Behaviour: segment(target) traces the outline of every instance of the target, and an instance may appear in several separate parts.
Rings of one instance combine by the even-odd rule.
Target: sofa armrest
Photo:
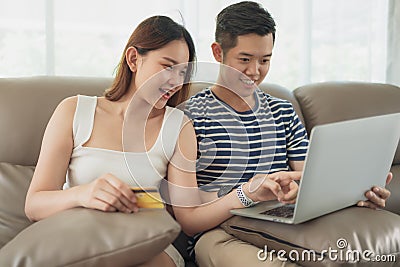
[[[353,82],[326,82],[312,84],[300,87],[294,90],[294,94],[301,107],[303,114],[307,131],[309,135],[312,128],[317,125],[347,120],[400,112],[400,107],[399,103],[400,97],[400,87],[392,85],[375,83]],[[398,145],[394,161],[394,164],[400,164],[400,147]]]
[[[390,184],[385,187],[391,191],[391,195],[389,198],[386,203],[386,210],[393,212],[399,215],[400,215],[400,164],[397,164],[392,166],[391,171],[393,174],[393,178]]]

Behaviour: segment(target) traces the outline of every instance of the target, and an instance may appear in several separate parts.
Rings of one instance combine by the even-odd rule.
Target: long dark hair
[[[194,62],[196,58],[194,44],[190,34],[185,28],[168,17],[164,16],[154,16],[149,18],[148,18],[139,24],[130,37],[127,43],[117,68],[116,76],[112,85],[112,86],[104,92],[105,98],[111,101],[118,101],[128,90],[132,77],[132,73],[126,61],[125,56],[126,52],[129,47],[135,47],[140,55],[144,55],[150,51],[160,49],[172,41],[177,40],[184,40],[188,46],[189,52],[189,62]],[[174,107],[186,100],[189,94],[189,81],[193,72],[193,64],[189,63],[184,83],[181,90],[176,93],[168,100],[167,105]]]

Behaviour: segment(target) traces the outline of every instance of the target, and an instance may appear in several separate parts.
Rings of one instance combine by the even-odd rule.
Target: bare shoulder
[[[59,103],[56,109],[56,111],[68,112],[72,112],[74,113],[75,111],[78,99],[78,96],[72,96],[64,99]]]
[[[197,153],[197,144],[195,132],[191,120],[184,114],[180,131],[179,136],[178,142],[177,142],[175,151],[174,156],[171,161],[175,164],[171,165],[178,166],[182,170],[195,170],[195,165],[192,164],[196,161]]]
[[[190,119],[185,115],[184,116],[182,122],[182,124],[179,136],[179,141],[180,145],[184,145],[185,146],[190,147],[194,145],[196,148],[197,150],[197,144],[195,131],[192,123]]]
[[[66,98],[61,101],[56,108],[52,116],[52,120],[56,119],[58,121],[63,121],[69,123],[73,121],[73,117],[74,117],[77,104],[78,100],[78,96],[73,96]]]
[[[64,99],[59,103],[54,112],[49,122],[49,127],[54,126],[52,127],[58,128],[63,125],[65,127],[72,127],[72,124],[75,113],[78,98],[77,96],[73,96]]]
[[[192,133],[193,132],[194,134],[194,128],[192,122],[188,116],[187,115],[183,115],[181,130],[182,132],[184,131],[188,133]]]
[[[185,114],[183,116],[183,123],[186,124],[187,122],[191,122],[190,118]]]

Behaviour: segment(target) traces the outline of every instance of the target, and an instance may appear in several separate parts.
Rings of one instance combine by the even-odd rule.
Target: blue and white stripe
[[[237,112],[214,95],[211,90],[207,88],[193,97],[186,103],[185,112],[192,120],[196,133],[198,144],[197,180],[200,188],[209,191],[216,191],[222,186],[230,186],[235,187],[247,181],[257,173],[270,173],[289,170],[288,160],[301,161],[305,159],[308,143],[306,132],[294,110],[290,102],[270,96],[259,89],[255,91],[256,106],[247,112]]]
[[[304,161],[308,145],[308,141],[306,132],[290,102],[270,96],[259,89],[255,91],[256,106],[247,112],[237,112],[213,94],[211,90],[207,88],[189,99],[185,107],[185,113],[193,121],[198,143],[197,179],[198,185],[202,190],[211,191],[218,191],[221,186],[229,186],[234,188],[247,181],[258,173],[271,173],[289,170],[289,161]],[[194,258],[194,245],[203,233],[199,233],[189,240],[188,252]]]

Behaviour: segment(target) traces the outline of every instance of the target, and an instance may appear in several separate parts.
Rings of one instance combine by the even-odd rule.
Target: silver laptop
[[[247,217],[293,224],[301,223],[355,204],[360,200],[366,200],[364,193],[374,185],[384,187],[400,137],[400,113],[392,114],[327,124],[314,127],[311,132],[310,142],[297,197],[296,205],[284,205],[276,201],[262,202],[250,208],[236,209],[230,211],[234,214]]]

